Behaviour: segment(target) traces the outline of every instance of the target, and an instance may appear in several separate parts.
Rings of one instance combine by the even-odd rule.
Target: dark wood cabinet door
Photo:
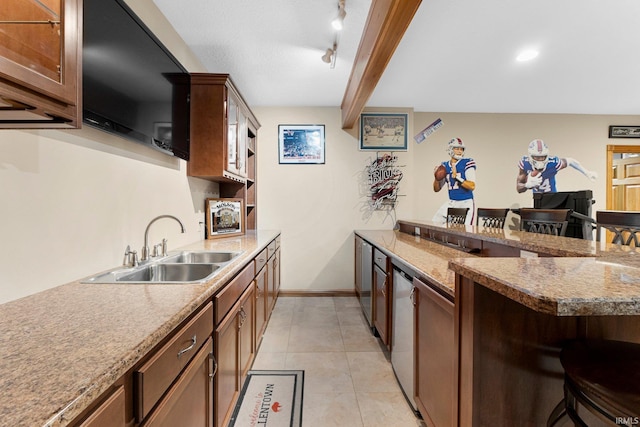
[[[175,426],[208,427],[213,426],[213,371],[211,354],[213,350],[211,337],[187,366],[179,378],[144,424],[145,427],[171,427]]]
[[[272,256],[267,263],[268,270],[267,275],[267,309],[270,313],[273,309],[275,304],[276,296],[276,270],[275,268],[276,264],[276,260],[275,256]]]
[[[446,427],[453,426],[455,422],[456,404],[454,381],[455,375],[454,304],[416,277],[413,281],[415,289],[414,300],[416,305],[415,314],[415,341],[416,345],[414,350],[415,370],[415,398],[416,404],[424,419],[430,421],[426,424]]]
[[[238,327],[239,341],[239,362],[240,386],[241,388],[248,371],[252,365],[255,355],[255,287],[249,286],[240,299],[238,311],[239,321]]]
[[[268,315],[266,308],[266,292],[265,288],[266,284],[266,268],[262,268],[256,276],[255,280],[256,286],[255,301],[256,313],[255,317],[256,325],[256,349],[259,345],[263,334],[266,327]]]
[[[357,297],[360,297],[362,286],[362,240],[359,236],[355,236],[355,275],[354,284],[355,290]]]
[[[0,25],[0,44],[3,48],[0,52],[0,113],[0,128],[80,128],[81,82],[82,13],[81,0],[68,0],[61,2],[44,2],[17,0],[4,0],[0,8],[0,21],[10,21],[14,23]]]
[[[238,338],[239,316],[235,307],[223,320],[216,329],[214,343],[214,352],[218,365],[218,370],[214,380],[214,413],[215,415],[214,426],[219,427],[224,427],[231,414],[240,390],[239,375],[239,342]]]
[[[125,391],[122,385],[116,388],[103,403],[96,408],[87,419],[78,425],[78,427],[125,427]]]
[[[381,340],[386,346],[389,346],[389,291],[391,288],[389,285],[389,281],[387,272],[381,269],[378,265],[374,265],[374,269],[373,284],[375,291],[374,317],[373,322]]]
[[[279,294],[281,281],[280,251],[280,249],[277,249],[274,255],[274,263],[273,267],[274,269],[274,299],[277,300]]]

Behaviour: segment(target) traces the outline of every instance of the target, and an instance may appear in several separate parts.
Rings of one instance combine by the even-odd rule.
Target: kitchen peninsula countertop
[[[539,312],[560,316],[593,315],[640,315],[640,253],[632,248],[601,242],[545,235],[521,231],[488,229],[474,226],[448,226],[422,221],[401,221],[403,224],[441,231],[445,231],[451,235],[496,243],[531,252],[539,252],[556,255],[555,257],[527,258],[492,258],[475,256],[430,240],[399,231],[379,231],[357,230],[356,233],[390,255],[397,258],[423,273],[435,286],[451,295],[455,295],[455,274],[464,275],[490,289]]]
[[[0,389],[3,397],[0,401],[0,426],[65,426],[87,407],[183,321],[214,294],[274,239],[279,235],[279,231],[260,230],[243,236],[201,241],[181,248],[179,250],[201,250],[242,251],[241,255],[225,266],[208,282],[201,284],[82,284],[80,280],[0,305],[0,355]]]

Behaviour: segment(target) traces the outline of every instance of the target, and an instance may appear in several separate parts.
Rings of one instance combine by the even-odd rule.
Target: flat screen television
[[[189,156],[189,97],[188,72],[122,0],[84,0],[83,67],[83,123],[146,145],[170,155],[188,160]]]

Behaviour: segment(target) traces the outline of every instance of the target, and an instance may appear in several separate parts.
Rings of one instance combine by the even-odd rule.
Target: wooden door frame
[[[607,158],[606,181],[606,207],[609,211],[613,209],[613,196],[612,192],[613,182],[613,158],[614,154],[621,153],[636,153],[640,154],[640,145],[607,145]]]

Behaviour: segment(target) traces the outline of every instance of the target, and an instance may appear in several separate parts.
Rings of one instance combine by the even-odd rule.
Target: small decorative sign
[[[609,138],[640,138],[640,126],[609,126]]]
[[[421,132],[414,136],[414,140],[415,140],[417,144],[422,142],[439,128],[443,125],[442,119],[438,118],[437,120],[432,123],[424,129]]]
[[[243,199],[237,198],[208,198],[206,201],[206,227],[207,231],[206,236],[207,239],[226,237],[232,235],[241,235],[245,233],[244,224],[244,220]]]

